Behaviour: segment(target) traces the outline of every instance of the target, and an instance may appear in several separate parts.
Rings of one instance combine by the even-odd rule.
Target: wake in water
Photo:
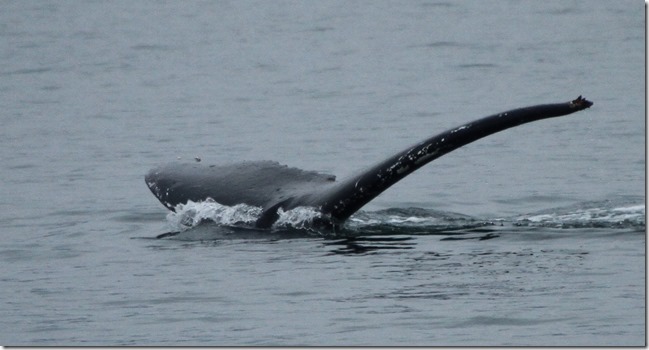
[[[477,218],[457,213],[419,208],[396,208],[377,211],[359,211],[348,220],[342,228],[336,230],[319,228],[318,223],[330,220],[315,208],[301,207],[279,212],[280,217],[270,230],[261,230],[254,227],[257,220],[262,213],[262,208],[241,204],[233,206],[225,206],[211,200],[201,202],[190,202],[179,205],[166,216],[170,232],[158,236],[158,238],[180,235],[184,233],[208,225],[215,233],[252,232],[257,236],[262,237],[266,234],[276,235],[280,233],[316,237],[347,237],[393,235],[464,235],[468,233],[488,233],[480,239],[492,238],[491,232],[501,227],[538,227],[564,229],[597,228],[645,230],[645,205],[619,201],[589,202],[567,207],[544,210],[536,213],[518,215],[510,218]]]
[[[645,230],[645,204],[617,204],[611,201],[604,202],[591,202],[571,207],[548,210],[533,214],[517,216],[513,224],[521,226],[532,226],[562,228],[602,228],[629,229]]]

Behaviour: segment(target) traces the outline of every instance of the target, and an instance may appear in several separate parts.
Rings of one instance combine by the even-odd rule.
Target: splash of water
[[[536,213],[515,216],[509,219],[480,219],[456,213],[418,208],[397,208],[371,212],[360,211],[351,217],[344,226],[344,230],[351,232],[386,234],[392,233],[433,234],[450,230],[479,228],[485,226],[509,224],[517,226],[565,228],[622,228],[645,229],[645,205],[623,204],[603,201],[599,202],[582,203],[573,207],[549,209]],[[167,221],[172,230],[183,232],[206,222],[211,222],[227,227],[254,228],[255,223],[263,212],[263,208],[241,204],[227,207],[209,199],[202,202],[190,202],[176,207],[175,211],[167,214]],[[329,222],[330,218],[312,207],[300,207],[289,210],[278,210],[279,218],[273,226],[271,231],[284,231],[297,230],[320,233],[324,232],[320,226],[324,222]]]
[[[551,211],[528,215],[521,215],[513,220],[515,225],[524,226],[557,227],[555,228],[645,228],[645,205],[637,205],[612,206],[606,202],[600,203],[592,203],[579,208],[562,208]]]
[[[170,212],[167,216],[167,221],[171,229],[182,232],[200,225],[205,222],[212,222],[218,225],[223,226],[247,228],[253,228],[257,220],[261,215],[263,211],[262,207],[251,206],[244,204],[240,204],[233,206],[226,206],[218,203],[211,199],[200,202],[189,201],[185,204],[180,204],[175,207],[175,212]],[[328,217],[313,207],[298,207],[290,210],[285,211],[280,208],[278,212],[279,218],[272,227],[273,230],[311,230],[316,226],[318,222],[327,221]]]
[[[279,218],[273,226],[274,229],[289,229],[308,230],[314,228],[320,222],[328,222],[329,218],[320,212],[317,208],[311,207],[299,207],[286,211],[280,208],[278,211]]]
[[[233,206],[226,206],[218,203],[211,199],[200,202],[189,201],[185,204],[180,204],[175,207],[175,212],[170,212],[167,216],[167,221],[173,230],[184,231],[197,226],[204,222],[209,221],[225,226],[237,226],[252,227],[262,212],[262,208],[244,204],[240,204]]]

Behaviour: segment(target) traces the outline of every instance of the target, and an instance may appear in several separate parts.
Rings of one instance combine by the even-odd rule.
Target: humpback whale
[[[286,211],[300,206],[313,207],[320,211],[325,222],[318,223],[329,227],[338,226],[367,203],[400,180],[426,164],[456,149],[489,135],[533,121],[567,115],[590,107],[593,103],[580,96],[570,102],[530,106],[507,111],[475,120],[433,136],[387,158],[340,181],[335,176],[289,167],[273,161],[254,161],[222,165],[208,165],[200,162],[186,163],[171,163],[151,169],[145,176],[147,186],[163,205],[174,212],[177,205],[190,201],[197,202],[211,199],[220,204],[229,206],[244,204],[263,208],[261,216],[257,219],[255,227],[268,229],[279,217],[279,209]]]

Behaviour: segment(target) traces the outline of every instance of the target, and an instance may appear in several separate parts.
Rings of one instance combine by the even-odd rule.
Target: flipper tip
[[[594,103],[584,98],[580,95],[578,98],[570,102],[570,104],[571,108],[575,108],[579,110],[585,109],[591,107]]]

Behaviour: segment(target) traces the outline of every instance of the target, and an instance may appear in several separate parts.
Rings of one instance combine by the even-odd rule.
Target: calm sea
[[[325,1],[4,1],[0,3],[0,175],[0,345],[26,345],[642,345],[646,345],[645,152],[645,39],[643,3],[634,1]],[[324,233],[285,227],[261,232],[229,224],[235,210],[204,204],[189,205],[171,216],[145,186],[143,175],[158,163],[198,157],[209,163],[270,159],[291,166],[334,174],[341,178],[433,134],[483,116],[523,106],[572,100],[581,94],[594,102],[593,108],[567,117],[529,124],[491,136],[442,157],[395,185],[352,217],[342,232]],[[154,239],[168,231],[182,231],[174,237]]]

